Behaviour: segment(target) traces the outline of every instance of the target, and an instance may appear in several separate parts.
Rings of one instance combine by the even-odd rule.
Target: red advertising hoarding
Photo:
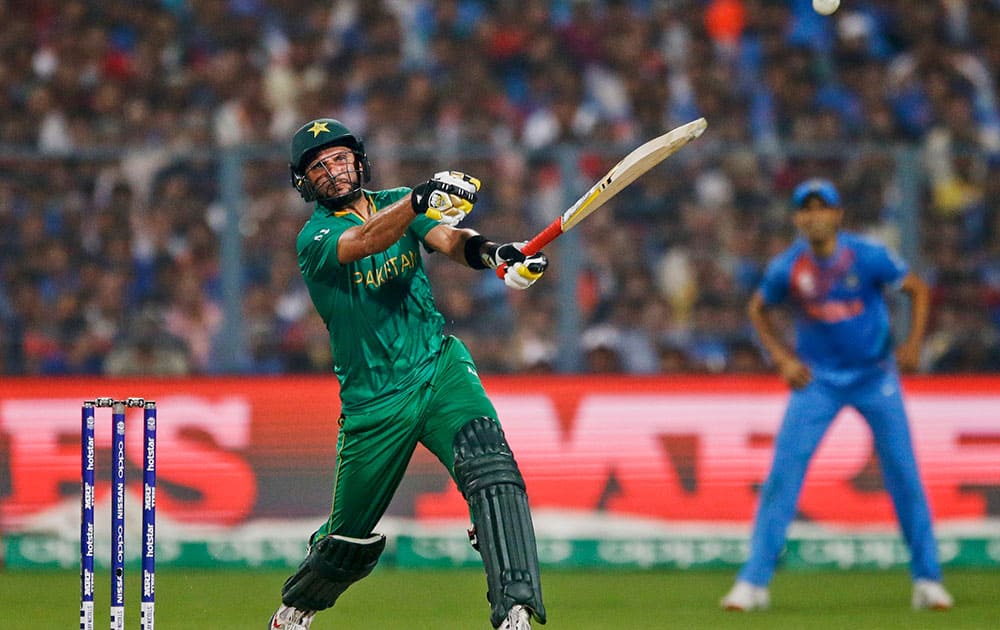
[[[179,380],[6,379],[0,387],[0,529],[8,533],[30,528],[46,512],[79,500],[81,402],[99,396],[140,396],[157,401],[159,413],[157,513],[174,522],[230,527],[262,519],[323,518],[328,510],[339,412],[336,380],[318,377]],[[533,508],[687,523],[744,523],[751,519],[758,487],[765,477],[787,392],[775,378],[611,378],[561,377],[493,377],[485,380],[527,482]],[[1000,378],[914,378],[905,382],[916,451],[936,520],[968,522],[1000,517]],[[812,522],[860,526],[893,524],[892,507],[882,487],[869,433],[857,413],[846,409],[825,439],[811,467],[800,505],[800,514]],[[420,521],[466,517],[466,506],[438,462],[419,449],[388,515]],[[97,413],[98,502],[109,493],[110,410]],[[130,491],[138,494],[141,438],[138,428],[128,431]],[[127,421],[138,424],[142,411],[130,408]]]

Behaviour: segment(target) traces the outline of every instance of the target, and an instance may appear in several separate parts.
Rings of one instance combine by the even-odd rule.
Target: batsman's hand
[[[548,265],[548,260],[545,254],[541,251],[526,256],[520,249],[527,243],[508,243],[498,246],[488,264],[495,269],[503,265],[505,270],[503,278],[505,283],[508,287],[521,290],[526,289],[536,282],[543,275]]]
[[[430,180],[413,188],[411,195],[411,204],[415,213],[422,213],[442,223],[453,227],[457,225],[471,212],[478,198],[478,192],[481,186],[480,180],[465,173],[457,171],[442,171],[435,174]]]

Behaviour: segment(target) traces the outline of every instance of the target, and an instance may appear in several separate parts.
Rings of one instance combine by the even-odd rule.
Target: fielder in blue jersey
[[[915,460],[897,369],[911,370],[917,367],[930,304],[928,286],[884,245],[840,229],[843,213],[839,193],[828,180],[812,179],[802,183],[793,191],[794,223],[801,237],[770,262],[761,284],[749,303],[749,316],[763,346],[792,391],[775,443],[773,465],[761,491],[750,546],[750,555],[733,588],[720,602],[724,609],[743,611],[770,607],[769,584],[792,521],[809,461],[838,412],[849,404],[863,416],[871,429],[885,485],[890,495],[911,557],[910,566],[913,583],[912,604],[915,609],[951,609],[954,600],[942,585],[930,512]],[[910,332],[894,351],[888,307],[883,294],[886,288],[895,288],[910,295]],[[795,318],[795,349],[788,347],[772,318],[772,307],[790,304]]]

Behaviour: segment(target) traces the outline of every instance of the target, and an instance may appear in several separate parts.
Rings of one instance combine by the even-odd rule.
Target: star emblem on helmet
[[[328,124],[329,123],[317,121],[306,131],[312,132],[314,137],[318,137],[321,132],[325,132],[329,133]]]

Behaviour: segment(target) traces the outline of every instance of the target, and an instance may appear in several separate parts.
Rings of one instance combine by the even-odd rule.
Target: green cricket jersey
[[[384,251],[345,265],[337,260],[338,237],[349,228],[364,222],[353,211],[332,212],[317,203],[313,213],[298,235],[296,243],[299,267],[315,306],[329,330],[335,372],[339,380],[343,413],[373,411],[396,396],[430,380],[434,367],[433,360],[442,346],[444,318],[435,306],[431,288],[422,263],[420,247],[425,235],[439,223],[423,215],[418,215],[400,240]],[[400,188],[365,193],[377,211],[397,201],[409,193],[410,188]]]

